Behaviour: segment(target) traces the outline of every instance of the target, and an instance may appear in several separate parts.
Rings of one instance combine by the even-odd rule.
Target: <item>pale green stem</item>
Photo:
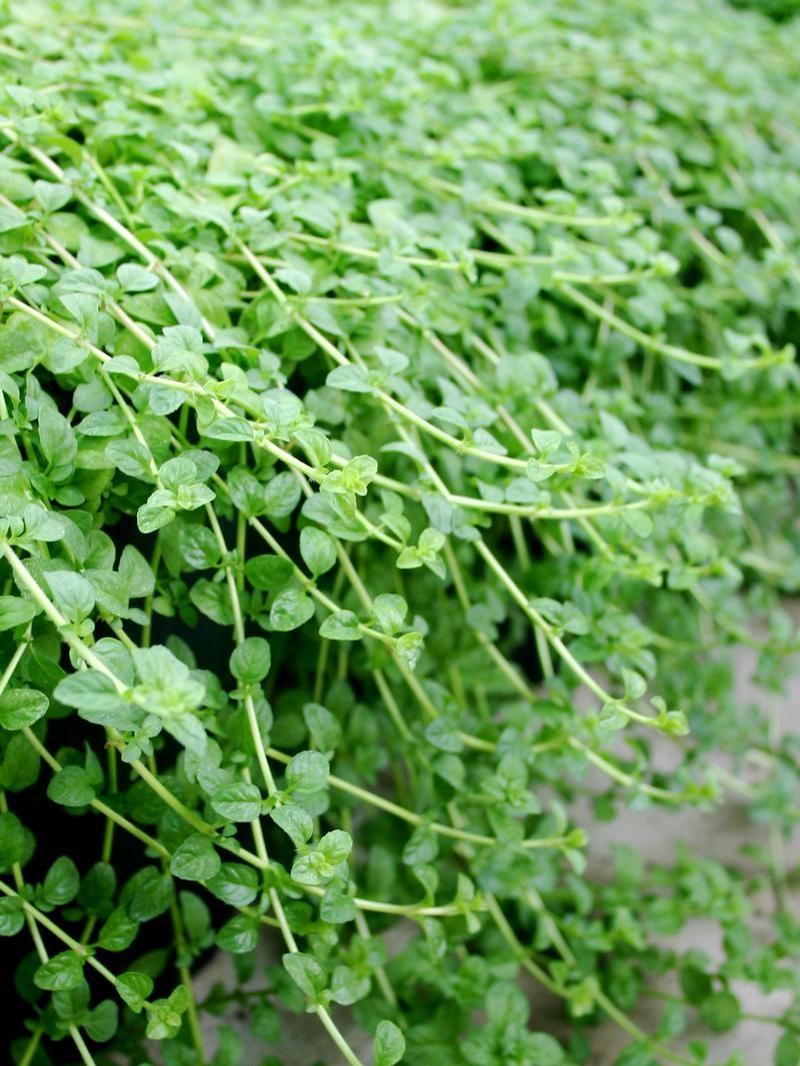
[[[22,641],[15,650],[9,662],[0,679],[0,696],[8,686],[15,671],[22,657],[29,646],[30,640],[31,630],[29,626]]]

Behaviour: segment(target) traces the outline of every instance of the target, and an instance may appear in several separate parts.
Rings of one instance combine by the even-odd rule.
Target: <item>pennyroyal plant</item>
[[[0,49],[5,70],[0,161],[0,923],[9,957],[7,1056],[19,1066],[112,1062],[273,1066],[287,1009],[327,1034],[330,1062],[553,1066],[595,1062],[594,1025],[608,1018],[628,1036],[617,1066],[718,1062],[705,1039],[681,1040],[690,1018],[721,1034],[745,1017],[741,987],[788,991],[791,1005],[773,1020],[775,1066],[800,1063],[797,873],[782,851],[798,820],[797,736],[776,731],[769,702],[789,678],[798,636],[781,599],[800,587],[796,519],[797,326],[800,303],[797,30],[706,0],[441,5],[427,1],[152,6],[129,0],[119,4],[7,4]],[[736,869],[681,848],[672,865],[646,866],[632,848],[616,847],[601,874],[585,869],[593,824],[575,825],[576,801],[587,798],[598,821],[630,808],[645,826],[653,809],[708,811],[735,795],[766,828],[765,844]],[[743,645],[757,649],[760,706],[739,706],[732,666]],[[721,962],[670,940],[697,916],[719,925]],[[235,980],[199,998],[193,977],[214,951],[229,954]],[[556,1029],[529,1009],[532,984],[560,1000],[567,1024]],[[776,901],[769,936],[750,928],[755,902],[767,888]],[[664,997],[656,1030],[639,1026],[637,1003]],[[241,1016],[260,1050],[218,1020]]]

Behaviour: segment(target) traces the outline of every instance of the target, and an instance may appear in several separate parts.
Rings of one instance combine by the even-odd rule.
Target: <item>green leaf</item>
[[[185,561],[191,567],[198,570],[207,569],[217,566],[219,559],[219,547],[213,532],[204,526],[193,525],[189,526],[182,526],[179,531],[179,541],[181,553]]]
[[[332,886],[328,887],[320,904],[320,916],[323,921],[333,924],[344,924],[355,920],[359,909],[351,896],[342,894],[340,890],[336,889]]]
[[[403,862],[411,866],[430,863],[437,858],[439,847],[438,836],[424,824],[414,829],[403,850],[402,855]]]
[[[152,290],[159,285],[157,274],[136,264],[124,263],[117,268],[116,275],[122,289],[127,292],[140,292]]]
[[[132,944],[139,930],[139,921],[127,914],[124,908],[120,907],[112,911],[98,934],[98,942],[100,946],[109,951],[124,951]]]
[[[17,897],[0,899],[0,936],[14,936],[22,929],[25,923],[25,917],[22,900]]]
[[[800,1038],[792,1032],[784,1032],[780,1038],[776,1046],[774,1056],[774,1066],[798,1066],[800,1063]]]
[[[275,270],[275,277],[289,287],[295,292],[300,293],[307,293],[311,290],[312,280],[311,275],[307,272],[300,269],[285,267],[281,267]]]
[[[327,982],[326,975],[317,961],[310,955],[297,952],[284,954],[282,958],[283,964],[288,973],[310,1002],[315,1002],[320,993],[325,989]]]
[[[76,708],[82,717],[91,722],[101,725],[109,725],[124,729],[128,721],[136,721],[136,708],[127,708],[120,695],[112,679],[98,670],[90,668],[81,672],[69,675],[62,679],[56,687],[54,694],[57,699],[66,705]]]
[[[407,601],[401,596],[393,594],[380,594],[373,599],[373,612],[380,626],[386,633],[393,634],[403,625],[408,611]]]
[[[318,749],[324,752],[331,752],[339,745],[342,735],[341,726],[333,714],[325,707],[317,703],[309,703],[303,706],[303,715],[312,741]]]
[[[368,372],[362,367],[356,365],[338,366],[328,373],[325,385],[345,391],[357,393],[368,393],[373,391],[369,379]]]
[[[250,1031],[261,1040],[268,1044],[273,1045],[279,1043],[282,1035],[281,1018],[276,1009],[270,1003],[260,1002],[255,1005],[251,1014]]]
[[[41,764],[41,760],[39,755],[30,744],[25,735],[21,733],[14,733],[8,738],[0,765],[0,786],[11,792],[18,792],[30,787],[38,780]]]
[[[34,184],[36,198],[43,211],[47,214],[57,211],[71,200],[73,195],[72,189],[67,184],[38,180]]]
[[[544,1033],[526,1033],[524,1048],[526,1056],[533,1066],[559,1066],[565,1060],[564,1051],[556,1040],[548,1034]]]
[[[405,1052],[405,1040],[401,1031],[394,1023],[389,1020],[383,1019],[377,1026],[373,1042],[373,1053],[375,1066],[392,1066],[401,1061]]]
[[[193,892],[182,891],[179,893],[180,911],[183,919],[185,932],[190,948],[200,950],[209,946],[213,941],[211,913],[205,901]]]
[[[290,837],[296,848],[302,847],[311,837],[314,826],[312,817],[304,808],[297,804],[291,803],[284,803],[269,812],[270,818]]]
[[[257,898],[258,892],[258,875],[252,867],[237,863],[223,862],[217,874],[205,882],[205,886],[215,897],[232,906],[237,907],[247,906]]]
[[[130,598],[141,598],[151,595],[154,590],[155,582],[153,571],[146,559],[133,545],[126,545],[121,554],[119,564],[119,572]]]
[[[319,752],[308,750],[295,755],[286,766],[286,786],[289,791],[301,793],[313,793],[327,786],[329,770],[329,766],[327,758]]]
[[[310,572],[317,578],[328,571],[336,564],[336,552],[333,540],[324,532],[314,527],[305,527],[300,534],[300,551],[303,559]]]
[[[49,991],[66,991],[78,987],[83,980],[83,962],[79,955],[70,950],[55,955],[38,967],[34,974],[34,981],[37,987]]]
[[[229,592],[227,586],[203,579],[199,579],[192,587],[190,593],[191,602],[204,615],[220,626],[230,626],[233,621],[233,610]]]
[[[531,437],[537,452],[542,459],[554,453],[560,448],[562,441],[562,437],[560,433],[552,430],[531,429]]]
[[[189,325],[167,326],[154,346],[152,353],[153,363],[156,370],[171,374],[185,373],[191,376],[202,374],[206,370],[207,364],[202,352],[202,336],[198,330]]]
[[[53,571],[48,573],[47,578],[56,605],[70,620],[79,621],[91,613],[95,605],[95,594],[91,584],[86,578],[76,573],[68,571]]]
[[[21,256],[15,256],[0,258],[0,284],[10,292],[40,280],[47,275],[47,269],[40,265],[30,263]]]
[[[215,791],[211,798],[211,804],[215,811],[227,821],[236,822],[252,822],[260,816],[262,800],[258,788],[253,784],[245,782],[237,782],[225,785]]]
[[[13,205],[10,206],[0,205],[0,233],[4,233],[10,230],[16,229],[26,224],[26,215]]]
[[[91,1039],[97,1042],[107,1042],[113,1038],[118,1026],[118,1009],[116,1003],[110,1000],[104,1000],[91,1011],[89,1017],[85,1023],[86,1030]]]
[[[226,922],[219,931],[216,938],[216,943],[219,948],[232,954],[243,954],[251,951],[255,948],[258,941],[260,928],[257,918],[244,914],[240,914]]]
[[[53,907],[62,906],[76,897],[80,887],[80,878],[74,862],[68,856],[62,856],[49,868],[42,886],[42,896],[48,905]]]
[[[292,867],[291,875],[294,880],[302,884],[315,886],[327,883],[334,877],[343,875],[346,870],[346,861],[352,848],[352,839],[349,833],[341,830],[334,830],[323,835],[315,847],[297,858]]]
[[[180,456],[168,460],[160,465],[158,472],[158,478],[163,488],[175,493],[184,486],[197,482],[198,478],[197,468],[192,459],[186,456]]]
[[[149,1039],[158,1041],[171,1039],[177,1035],[182,1025],[182,1017],[187,1008],[189,1001],[189,994],[183,985],[179,985],[168,998],[153,1001],[146,1007],[147,1017],[146,1035]]]
[[[126,887],[122,899],[128,899],[128,910],[131,918],[140,922],[151,920],[163,914],[171,905],[174,895],[172,882],[166,874],[160,874],[154,867],[145,867]]]
[[[69,807],[80,807],[91,803],[96,794],[93,786],[85,769],[75,765],[65,767],[53,776],[47,788],[47,797],[57,804]]]
[[[713,992],[704,999],[700,1007],[700,1014],[715,1033],[723,1033],[733,1028],[738,1022],[741,1016],[741,1009],[738,999],[730,992],[722,990]]]
[[[55,468],[66,467],[73,463],[77,453],[77,442],[72,428],[68,420],[53,407],[47,406],[39,413],[39,439],[43,453],[49,465]]]
[[[137,512],[137,525],[140,531],[145,534],[154,532],[169,524],[175,517],[175,508],[161,504],[148,504],[141,505]]]
[[[116,990],[125,1003],[136,1013],[141,1012],[147,999],[153,990],[153,981],[147,974],[135,971],[128,971],[119,975],[116,980]]]
[[[0,816],[0,871],[4,872],[10,869],[15,863],[24,864],[33,850],[33,837],[25,828],[17,816],[10,811],[1,811]]]
[[[241,683],[251,685],[257,684],[265,678],[269,672],[271,662],[270,647],[266,640],[260,637],[248,637],[232,653],[230,661],[231,672]]]
[[[96,862],[89,870],[83,878],[80,886],[79,899],[80,904],[91,916],[104,917],[109,913],[113,906],[113,900],[116,888],[116,874],[113,866],[105,862]]]
[[[287,470],[276,475],[264,486],[263,501],[263,512],[273,518],[283,518],[291,514],[298,504],[301,494],[300,486],[296,478]]]
[[[423,640],[422,634],[414,631],[403,634],[395,640],[395,649],[397,654],[406,664],[411,670],[415,667],[422,650]]]
[[[170,870],[175,877],[195,881],[205,881],[215,876],[220,871],[221,863],[219,855],[210,839],[203,834],[195,833],[186,838],[174,852],[170,861]]]
[[[681,988],[688,1000],[696,1004],[700,1004],[711,994],[712,986],[710,977],[696,966],[686,965],[680,969],[678,976]]]
[[[33,619],[39,613],[39,609],[33,601],[22,599],[21,597],[0,595],[0,631],[10,630],[25,624]]]
[[[76,989],[53,992],[52,1001],[53,1010],[61,1023],[72,1024],[83,1022],[87,1016],[90,993],[88,984],[84,979]]]
[[[18,730],[31,726],[46,714],[49,704],[48,698],[42,693],[34,689],[7,689],[0,697],[0,726],[8,730]]]
[[[298,588],[290,587],[281,592],[274,601],[270,611],[270,623],[273,629],[280,632],[293,630],[300,627],[314,615],[314,603]]]
[[[253,440],[255,435],[252,427],[249,422],[242,418],[232,416],[218,419],[204,426],[202,430],[203,436],[218,440],[248,442]]]
[[[354,1004],[369,994],[370,986],[370,981],[367,976],[358,974],[352,967],[339,965],[335,967],[330,984],[331,997],[335,1003],[347,1006]]]
[[[319,632],[322,637],[332,640],[352,641],[361,639],[360,625],[357,616],[349,610],[342,610],[330,615],[322,622]]]
[[[293,568],[289,561],[276,555],[260,555],[249,559],[245,566],[245,572],[248,579],[255,589],[267,591],[277,591],[284,588],[293,575]]]

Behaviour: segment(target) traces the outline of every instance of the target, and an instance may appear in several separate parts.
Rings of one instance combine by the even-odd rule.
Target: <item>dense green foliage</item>
[[[0,35],[5,84],[0,135],[0,935],[17,968],[6,998],[4,1061],[43,1066],[52,1061],[202,1063],[198,1019],[238,1008],[270,1057],[284,1005],[331,1034],[330,1061],[368,1062],[352,1041],[349,1014],[371,1036],[377,1065],[546,1066],[593,1063],[593,1025],[607,1016],[630,1036],[619,1066],[710,1062],[704,1042],[681,1043],[681,1030],[699,1015],[711,1035],[737,1025],[741,982],[798,996],[778,1024],[777,1066],[800,1063],[800,926],[789,902],[798,877],[780,858],[798,817],[797,738],[773,730],[769,703],[787,679],[798,639],[780,598],[800,588],[793,439],[800,403],[793,345],[800,307],[800,92],[795,71],[800,32],[708,1],[398,3],[150,3],[10,5]],[[735,794],[768,829],[743,868],[729,869],[687,849],[656,870],[622,847],[601,879],[585,876],[588,825],[573,824],[574,800],[587,795],[598,820],[631,808],[644,826],[654,808],[707,810]],[[190,976],[215,947],[231,955],[240,983],[196,1004]],[[722,962],[669,946],[686,921],[705,915],[720,926]],[[531,981],[562,999],[569,1034],[558,1042],[527,1010]],[[742,644],[758,648],[759,705],[738,704],[731,669]],[[657,1032],[637,1028],[637,1001],[677,974]],[[750,932],[753,901],[766,887],[777,899],[769,937]],[[244,1066],[236,1033],[223,1027],[214,1066]]]

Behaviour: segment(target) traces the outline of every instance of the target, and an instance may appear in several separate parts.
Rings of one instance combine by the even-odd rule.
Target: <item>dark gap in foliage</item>
[[[789,21],[800,15],[800,2],[796,0],[728,0],[732,7],[739,10],[750,10],[755,11],[778,23]]]

